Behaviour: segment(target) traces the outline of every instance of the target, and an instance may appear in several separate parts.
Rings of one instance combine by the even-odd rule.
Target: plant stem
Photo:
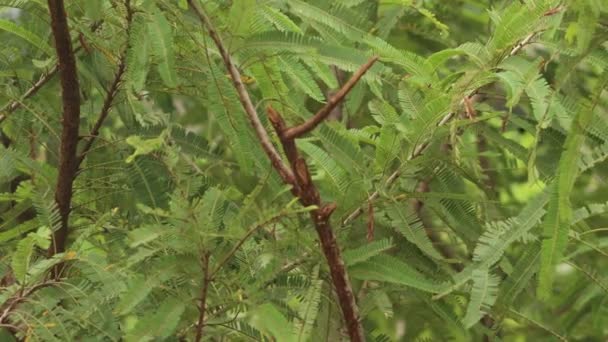
[[[217,47],[232,80],[240,101],[259,140],[272,165],[282,178],[285,183],[293,186],[292,193],[299,198],[301,203],[306,206],[314,205],[318,207],[311,212],[311,218],[318,234],[322,249],[327,260],[331,276],[351,341],[364,341],[364,336],[355,299],[337,241],[329,221],[331,214],[335,208],[335,204],[328,204],[322,205],[318,191],[311,179],[308,167],[304,159],[299,157],[294,140],[297,135],[287,136],[288,129],[280,115],[269,107],[269,118],[278,134],[291,167],[286,165],[270,140],[268,133],[262,124],[246,89],[241,81],[241,77],[221,39],[206,14],[194,0],[188,0],[189,4],[211,36]],[[305,133],[312,129],[325,118],[332,108],[339,103],[360,78],[378,58],[372,58],[350,82],[331,101],[326,115],[323,110],[304,124],[302,129],[296,131]]]

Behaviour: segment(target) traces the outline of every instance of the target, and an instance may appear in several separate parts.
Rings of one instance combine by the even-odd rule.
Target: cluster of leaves
[[[325,200],[337,204],[332,220],[356,296],[365,335],[370,340],[525,340],[598,340],[608,334],[607,221],[608,91],[608,2],[597,0],[562,0],[484,1],[304,0],[173,1],[169,0],[67,1],[67,11],[77,63],[81,97],[80,150],[86,152],[74,180],[67,249],[61,253],[47,253],[54,232],[61,229],[61,217],[55,199],[61,137],[61,91],[46,4],[37,0],[0,0],[0,106],[0,339],[109,341],[192,340],[204,325],[204,337],[214,340],[336,341],[346,337],[330,275],[308,213],[315,208],[301,206],[272,167],[252,129],[214,43],[192,10],[192,1],[205,8],[234,59],[259,113],[270,103],[293,125],[310,117],[345,82],[346,77],[373,56],[380,57],[326,123],[297,143]],[[84,149],[100,116],[108,114],[91,149]],[[50,276],[55,267],[63,269],[61,279]],[[259,115],[269,132],[273,130],[266,116]],[[107,108],[108,93],[114,97]]]

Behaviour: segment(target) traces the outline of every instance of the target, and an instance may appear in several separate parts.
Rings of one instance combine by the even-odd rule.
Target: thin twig
[[[248,117],[265,152],[268,156],[272,164],[284,181],[289,184],[293,184],[295,178],[293,173],[284,163],[280,155],[272,143],[269,136],[260,120],[258,115],[246,89],[241,80],[241,76],[226,48],[216,30],[205,12],[201,9],[196,1],[192,0],[188,0],[189,5],[193,10],[209,33],[219,51],[227,70],[230,73],[233,84],[238,94],[239,99]]]
[[[24,301],[27,297],[31,295],[38,290],[51,285],[55,284],[56,282],[51,280],[34,285],[28,289],[19,291],[17,296],[14,297],[5,301],[6,305],[1,308],[2,313],[0,316],[0,323],[6,323],[9,316],[14,310],[18,304]]]
[[[509,56],[512,56],[516,54],[525,46],[531,41],[536,34],[536,32],[532,32],[534,33],[531,33],[527,36],[519,43],[513,48],[509,54]]]
[[[362,77],[373,65],[378,60],[379,56],[374,56],[368,60],[365,64],[361,66],[335,95],[330,98],[326,105],[322,108],[312,117],[305,122],[295,127],[288,128],[285,133],[285,137],[293,139],[301,136],[311,131],[319,124],[326,119],[331,112],[345,97],[349,93]]]

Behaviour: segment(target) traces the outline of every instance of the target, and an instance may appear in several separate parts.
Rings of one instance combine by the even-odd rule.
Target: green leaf
[[[352,266],[357,264],[368,260],[373,257],[396,246],[393,243],[391,238],[386,238],[384,239],[371,241],[371,242],[364,244],[359,247],[353,249],[349,249],[344,252],[343,257],[347,266]]]
[[[186,308],[183,300],[178,298],[171,297],[167,297],[161,304],[157,311],[152,314],[148,314],[138,321],[135,329],[128,334],[126,340],[129,341],[140,341],[161,340],[174,335],[175,331]]]
[[[157,59],[157,68],[163,82],[168,88],[175,88],[178,83],[175,67],[175,61],[172,29],[170,24],[160,10],[155,12],[152,19],[148,24],[149,40],[151,43],[153,53]]]
[[[126,58],[126,63],[127,67],[125,75],[125,82],[137,92],[141,91],[145,84],[149,66],[149,51],[150,45],[148,32],[146,30],[147,24],[144,16],[140,14],[136,14],[133,19],[130,30],[128,44],[128,48]]]
[[[407,264],[394,257],[387,255],[378,255],[367,261],[358,264],[352,267],[349,272],[355,279],[381,281],[411,287],[427,292],[435,293],[440,291],[444,287],[436,282],[427,278]]]
[[[131,136],[126,139],[126,142],[130,145],[136,149],[131,155],[126,158],[126,163],[132,163],[136,157],[142,155],[146,155],[158,150],[163,146],[164,142],[164,136],[159,136],[159,137],[145,140],[138,136]]]
[[[350,182],[348,174],[341,165],[337,164],[333,158],[326,152],[316,145],[306,141],[298,141],[298,147],[312,159],[314,163],[319,169],[324,171],[324,179],[327,179],[330,184],[340,193],[345,193]]]
[[[494,303],[497,297],[499,278],[491,273],[487,270],[475,270],[472,275],[473,281],[473,287],[472,287],[469,301],[463,322],[467,328],[469,328],[476,324],[491,307]]]
[[[319,272],[319,268],[317,265],[312,273],[311,284],[302,299],[298,312],[300,319],[295,325],[295,333],[297,336],[297,341],[305,342],[309,340],[316,319],[319,312],[319,307],[321,299],[322,289],[324,282],[320,279],[318,279]]]
[[[260,8],[265,18],[274,25],[279,31],[284,32],[293,32],[303,34],[301,30],[289,17],[284,14],[278,9],[273,8],[269,6],[263,5]]]
[[[405,207],[402,203],[392,202],[387,206],[386,211],[391,221],[391,225],[396,231],[400,233],[411,243],[420,249],[423,253],[436,260],[442,260],[444,259],[438,251],[436,250],[428,236],[423,225],[413,214],[407,215],[405,212]]]
[[[294,336],[293,331],[295,331],[282,313],[273,305],[268,303],[256,307],[250,314],[249,322],[252,326],[274,338],[277,341],[286,341],[284,342],[296,341],[296,336]]]
[[[132,310],[147,297],[154,287],[151,283],[141,276],[138,276],[130,281],[127,292],[121,294],[120,299],[114,310],[118,315],[125,315],[131,313]]]
[[[45,40],[23,27],[18,25],[13,22],[4,19],[0,19],[0,30],[4,30],[18,36],[22,38],[48,55],[51,56],[54,54],[54,49],[45,42]]]
[[[571,129],[564,144],[564,148],[560,158],[553,195],[549,204],[549,210],[544,224],[543,235],[544,239],[542,244],[541,263],[537,293],[540,298],[545,300],[549,299],[551,295],[556,266],[561,260],[567,245],[569,230],[572,219],[573,211],[570,198],[579,169],[580,150],[585,140],[585,131],[593,116],[593,111],[608,81],[608,72],[605,71],[594,93],[595,101],[591,106],[580,109],[573,121]]]
[[[26,276],[30,268],[30,264],[34,251],[34,247],[38,246],[42,248],[48,248],[50,243],[49,239],[50,237],[50,229],[42,227],[35,233],[30,233],[24,239],[20,240],[14,253],[11,260],[11,266],[16,279],[22,284],[26,283],[27,279]]]

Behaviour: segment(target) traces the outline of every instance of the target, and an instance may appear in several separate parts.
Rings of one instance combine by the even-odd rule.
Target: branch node
[[[319,210],[319,215],[323,216],[325,218],[329,218],[333,212],[334,212],[337,207],[336,203],[335,202],[331,202],[331,203],[324,204]]]

